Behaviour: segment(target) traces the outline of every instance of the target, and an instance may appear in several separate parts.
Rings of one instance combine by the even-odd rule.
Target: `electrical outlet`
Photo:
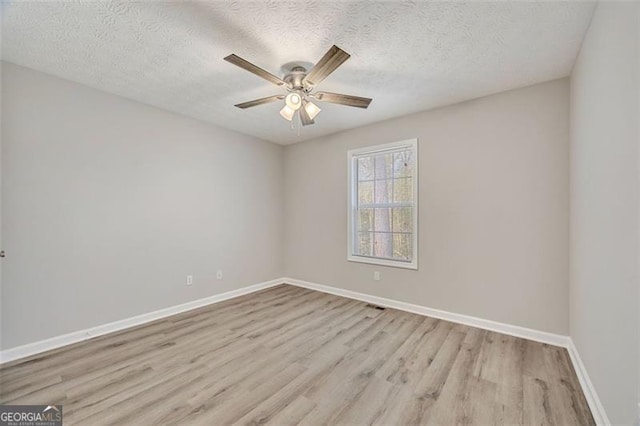
[[[186,278],[186,285],[189,286],[193,284],[193,276],[191,275],[187,275]]]
[[[381,279],[380,272],[378,271],[374,271],[373,277],[374,281],[379,281]]]
[[[218,270],[216,274],[216,278],[219,280],[222,280],[223,276],[223,272],[222,270]]]

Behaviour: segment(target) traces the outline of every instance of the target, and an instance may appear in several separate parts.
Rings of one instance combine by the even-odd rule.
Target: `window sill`
[[[405,262],[374,258],[349,255],[347,261],[354,262],[385,266],[405,269],[418,270],[417,262],[415,260],[412,262]]]

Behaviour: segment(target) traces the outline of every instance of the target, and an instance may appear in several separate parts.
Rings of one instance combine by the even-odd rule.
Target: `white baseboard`
[[[611,425],[603,406],[591,381],[584,365],[580,357],[577,349],[572,339],[570,337],[567,349],[569,354],[583,391],[595,421],[597,425]]]
[[[28,344],[0,351],[0,364],[23,358],[54,349],[132,327],[194,309],[226,300],[282,284],[284,279],[275,279],[270,281],[264,282],[189,302],[106,324],[54,337]]]
[[[284,283],[345,297],[383,306],[475,327],[500,333],[562,347],[567,349],[582,388],[595,421],[597,425],[610,425],[608,418],[593,386],[572,340],[569,336],[560,335],[494,321],[430,308],[371,295],[291,278],[283,278]]]
[[[570,340],[568,336],[560,335],[489,320],[445,311],[408,303],[343,289],[309,282],[291,278],[283,278],[285,283],[319,291],[396,309],[466,325],[510,335],[562,347],[567,347]]]

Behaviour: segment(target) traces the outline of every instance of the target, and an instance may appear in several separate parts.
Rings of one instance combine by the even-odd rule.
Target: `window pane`
[[[373,221],[374,221],[374,226],[373,230],[377,232],[392,232],[392,209],[388,208],[375,208]]]
[[[373,233],[367,232],[358,232],[358,240],[357,244],[359,245],[355,248],[356,254],[363,256],[374,256],[373,249]]]
[[[393,221],[393,232],[413,232],[413,213],[411,207],[400,207],[392,209]]]
[[[373,233],[374,239],[374,256],[384,258],[391,258],[393,254],[393,234],[389,233],[382,233],[376,232]]]
[[[358,232],[358,237],[357,238],[355,250],[356,254],[362,256],[373,256],[373,232]]]
[[[391,197],[393,188],[392,184],[392,180],[376,180],[374,183],[374,202],[378,204],[381,203],[386,204],[390,202],[392,198]]]
[[[393,177],[398,178],[407,177],[411,177],[413,174],[413,156],[411,150],[404,150],[406,151],[398,152],[393,154]]]
[[[409,202],[413,201],[413,188],[412,186],[413,182],[412,178],[402,178],[398,179],[393,179],[393,202]]]
[[[374,231],[374,209],[369,208],[367,209],[359,209],[358,214],[358,228],[357,226],[358,231]]]
[[[412,234],[393,234],[393,258],[409,261],[412,259]]]
[[[358,157],[358,181],[373,180],[373,158],[369,156],[364,157]]]
[[[361,204],[369,204],[373,203],[374,197],[374,181],[369,181],[367,182],[359,182],[357,192],[358,190],[358,202]]]
[[[376,180],[383,180],[389,178],[393,176],[392,171],[393,153],[387,154],[379,154],[374,157],[374,176]]]

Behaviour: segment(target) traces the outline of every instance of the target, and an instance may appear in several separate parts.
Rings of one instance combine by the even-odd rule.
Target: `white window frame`
[[[351,150],[347,151],[348,185],[348,236],[347,259],[349,261],[385,266],[417,270],[418,266],[418,186],[419,179],[418,164],[418,140],[416,138],[406,140]],[[357,231],[356,220],[356,213],[358,208],[357,191],[357,182],[354,175],[357,158],[364,154],[375,154],[381,152],[398,149],[405,147],[410,147],[414,152],[413,191],[413,207],[412,260],[409,262],[400,260],[396,260],[358,255],[354,254],[355,250],[354,243],[356,240],[355,232]]]

